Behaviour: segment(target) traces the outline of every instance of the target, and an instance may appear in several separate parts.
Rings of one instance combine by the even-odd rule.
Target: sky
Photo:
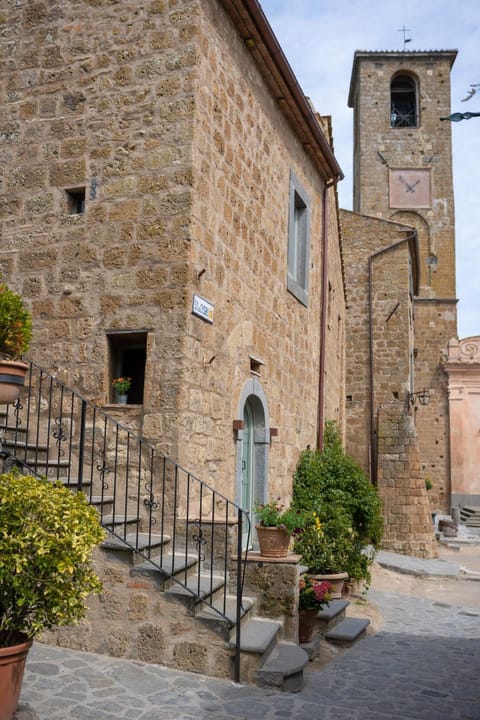
[[[359,50],[459,50],[451,74],[451,90],[452,112],[480,112],[480,89],[470,100],[463,102],[472,84],[480,82],[480,3],[476,0],[401,0],[266,0],[259,0],[262,8],[306,96],[310,97],[318,113],[332,116],[335,155],[345,175],[338,187],[341,208],[352,209],[353,112],[347,104],[354,52]],[[480,205],[480,116],[452,124],[454,194],[455,198],[456,262],[458,309],[458,335],[462,338],[480,334],[480,231],[477,227]],[[411,41],[404,46],[404,26]]]

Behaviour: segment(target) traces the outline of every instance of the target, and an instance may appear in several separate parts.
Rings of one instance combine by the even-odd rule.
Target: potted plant
[[[308,573],[316,579],[328,581],[331,586],[331,598],[341,598],[344,584],[348,577],[348,572],[344,569],[349,567],[350,558],[355,549],[354,536],[348,515],[339,506],[324,506],[321,521],[319,513],[315,510],[309,516],[302,530],[295,536],[294,551],[302,556],[302,563],[308,567]]]
[[[104,531],[99,522],[97,511],[89,505],[83,493],[73,494],[59,483],[22,475],[15,471],[0,475],[0,720],[11,720],[18,702],[26,657],[33,638],[44,630],[78,621],[86,612],[85,600],[90,593],[101,591],[101,584],[93,569],[91,556],[94,548],[104,537]]]
[[[299,586],[299,642],[304,643],[310,641],[312,636],[316,617],[319,611],[324,605],[328,605],[331,598],[331,586],[329,582],[325,581],[319,581],[311,578],[306,575],[300,577]]]
[[[380,545],[383,529],[380,498],[377,490],[357,463],[344,452],[336,423],[328,421],[325,426],[323,451],[319,452],[308,448],[302,452],[294,475],[293,492],[293,506],[306,513],[309,520],[304,537],[297,536],[294,550],[303,555],[304,562],[312,571],[322,569],[322,573],[345,572],[352,581],[370,582],[370,566],[374,558],[374,552],[367,549]],[[320,523],[320,533],[316,527],[316,522]],[[313,516],[314,511],[317,515],[317,522]]]
[[[290,506],[286,507],[279,498],[264,504],[257,504],[254,509],[256,524],[256,528],[260,549],[261,556],[279,558],[287,556],[292,534],[297,531],[303,526],[304,518],[302,512]]]
[[[14,403],[17,399],[21,388],[24,384],[29,365],[18,359],[28,350],[32,333],[31,314],[24,306],[21,296],[9,289],[5,283],[1,282],[0,287],[0,403]]]
[[[124,404],[127,402],[128,392],[131,388],[132,380],[130,377],[122,376],[112,380],[112,386],[114,390],[115,394],[115,398],[116,402]]]

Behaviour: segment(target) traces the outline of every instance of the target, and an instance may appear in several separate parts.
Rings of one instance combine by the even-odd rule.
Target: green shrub
[[[73,494],[62,485],[13,472],[0,475],[0,646],[8,646],[19,638],[29,638],[46,629],[75,622],[84,616],[86,611],[85,600],[90,593],[101,591],[101,584],[93,569],[91,556],[94,548],[104,537],[104,531],[99,522],[97,511],[89,505],[83,493]]]
[[[25,353],[29,347],[32,332],[31,317],[30,312],[24,307],[22,297],[9,289],[5,283],[0,283],[0,354],[8,357],[15,358],[19,357]]]
[[[302,452],[294,476],[292,505],[312,518],[308,523],[302,535],[297,536],[293,551],[302,554],[304,563],[314,572],[337,572],[341,570],[347,572],[351,578],[370,580],[369,566],[373,558],[364,551],[369,542],[377,546],[381,540],[383,528],[380,499],[376,488],[371,485],[366,475],[356,462],[344,452],[338,430],[333,422],[328,422],[325,428],[323,452],[319,453],[308,448]]]
[[[353,537],[350,518],[339,506],[324,506],[311,513],[302,531],[295,536],[294,552],[302,555],[302,562],[307,566],[310,573],[319,574],[327,574],[345,571],[352,551]]]

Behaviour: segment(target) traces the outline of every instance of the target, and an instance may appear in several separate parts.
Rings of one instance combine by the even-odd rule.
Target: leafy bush
[[[316,511],[311,513],[302,531],[295,536],[294,552],[302,555],[302,561],[307,566],[310,573],[317,574],[327,574],[345,571],[348,566],[354,540],[350,519],[347,513],[337,506],[326,506],[322,509],[318,508],[322,516],[322,521]]]
[[[101,583],[92,568],[91,554],[94,548],[104,537],[104,531],[99,522],[96,510],[90,506],[82,493],[74,494],[59,484],[13,472],[0,475],[0,646],[7,647],[20,638],[30,638],[43,630],[77,621],[86,614],[85,601],[89,593],[101,591]]]
[[[15,358],[20,357],[28,350],[32,334],[31,317],[30,312],[24,307],[22,297],[9,289],[5,283],[0,283],[0,354],[8,357]]]
[[[312,518],[306,525],[303,535],[296,538],[294,551],[299,552],[310,569],[322,572],[342,570],[348,572],[351,578],[370,580],[369,568],[373,558],[365,553],[365,546],[370,543],[377,546],[381,540],[383,528],[381,512],[381,502],[376,489],[356,462],[344,452],[338,430],[333,422],[327,422],[325,428],[323,452],[319,453],[308,448],[302,452],[294,476],[292,505]]]

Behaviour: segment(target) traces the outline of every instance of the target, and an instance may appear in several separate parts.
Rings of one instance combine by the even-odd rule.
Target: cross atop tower
[[[404,50],[407,43],[411,42],[411,38],[407,38],[406,35],[407,32],[410,32],[410,29],[406,28],[404,24],[403,27],[397,31],[403,33],[403,38]]]

